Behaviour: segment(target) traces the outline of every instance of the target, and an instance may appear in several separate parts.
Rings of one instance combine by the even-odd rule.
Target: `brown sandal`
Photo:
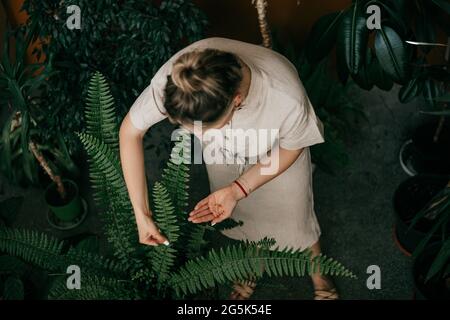
[[[234,283],[233,287],[234,289],[230,295],[230,299],[233,300],[246,300],[250,298],[254,292],[257,283],[251,280],[246,280],[244,281],[239,281]]]

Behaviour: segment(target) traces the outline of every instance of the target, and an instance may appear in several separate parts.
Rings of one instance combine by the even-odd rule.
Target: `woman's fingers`
[[[197,219],[208,214],[210,214],[212,213],[209,208],[210,207],[202,207],[205,209],[201,209],[197,210],[196,211],[191,213],[188,219],[188,221],[193,221],[191,220]]]
[[[143,240],[140,240],[140,243],[147,245],[153,246],[164,245],[168,246],[170,244],[166,237],[165,237],[159,233],[154,233],[156,234],[150,234],[146,236]]]
[[[196,210],[205,205],[208,205],[210,198],[209,196],[205,198],[197,203],[197,204],[194,208],[194,210]]]
[[[189,216],[192,216],[204,211],[205,210],[209,210],[209,206],[210,205],[206,204],[199,207],[199,208],[194,210],[189,213]]]
[[[203,216],[199,218],[192,219],[191,222],[196,223],[200,223],[212,221],[214,218],[214,216],[211,212],[210,214]]]
[[[215,215],[214,219],[212,219],[211,224],[213,226],[218,223],[219,223],[228,218],[228,216],[224,214],[220,214],[222,215],[216,216]]]

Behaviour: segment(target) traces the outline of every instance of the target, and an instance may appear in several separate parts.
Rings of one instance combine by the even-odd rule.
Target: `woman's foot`
[[[256,282],[250,280],[235,282],[232,289],[234,289],[231,294],[230,297],[231,300],[246,300],[250,298],[254,291],[256,287]]]
[[[318,274],[311,277],[313,282],[314,290],[314,300],[337,300],[340,299],[335,286],[332,281],[332,280],[325,276]]]

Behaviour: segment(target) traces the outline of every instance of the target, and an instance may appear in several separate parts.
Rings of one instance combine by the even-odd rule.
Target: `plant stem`
[[[62,200],[66,200],[66,191],[62,181],[61,176],[55,174],[41,152],[39,150],[35,142],[31,141],[30,140],[29,145],[30,149],[40,165],[49,176],[54,183],[55,183],[57,187],[57,191],[59,194]]]
[[[272,46],[272,40],[270,32],[270,29],[267,18],[267,10],[268,4],[267,0],[252,0],[253,5],[256,7],[258,14],[258,18],[260,29],[261,34],[263,39],[263,43],[264,47],[269,48],[273,47]]]

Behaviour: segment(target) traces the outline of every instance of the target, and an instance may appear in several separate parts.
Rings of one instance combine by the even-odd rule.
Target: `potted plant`
[[[450,227],[449,223],[450,219],[450,180],[445,187],[416,215],[411,224],[413,228],[419,221],[425,217],[433,217],[433,226],[418,245],[414,252],[414,256],[413,273],[415,284],[416,297],[420,299],[450,299]]]
[[[63,180],[60,175],[55,174],[55,170],[51,166],[51,164],[47,161],[39,150],[34,142],[30,142],[29,147],[32,153],[40,165],[48,175],[53,182],[45,189],[45,200],[53,216],[49,215],[49,223],[55,227],[62,229],[67,229],[72,228],[80,224],[85,215],[81,216],[82,213],[86,213],[86,205],[80,196],[77,184],[71,180]]]
[[[414,261],[413,266],[413,276],[415,287],[415,298],[421,300],[450,300],[450,248],[449,244],[443,245],[437,243],[427,247]]]
[[[0,149],[0,168],[2,172],[9,181],[25,186],[31,184],[37,185],[41,182],[37,162],[29,150],[29,144],[33,143],[40,152],[47,158],[47,162],[51,162],[67,175],[74,178],[78,176],[79,172],[68,151],[64,138],[59,130],[54,130],[49,137],[45,132],[51,118],[48,113],[39,106],[46,94],[47,86],[47,79],[55,73],[50,60],[45,64],[28,64],[26,60],[26,53],[30,43],[30,38],[17,30],[14,32],[10,31],[5,38],[4,49],[0,62],[0,106],[9,112],[1,130]],[[14,50],[10,44],[14,43]]]
[[[424,175],[417,175],[409,178],[400,184],[395,193],[393,199],[393,205],[395,214],[394,237],[396,243],[402,252],[409,256],[411,255],[421,242],[430,232],[434,228],[436,216],[432,215],[422,215],[417,219],[418,215],[422,210],[448,183],[448,176]],[[429,240],[433,242],[438,239],[438,234],[433,234]]]
[[[155,221],[170,241],[170,246],[143,246],[138,243],[135,219],[130,213],[132,209],[120,166],[118,150],[118,124],[112,100],[105,78],[97,72],[90,82],[86,115],[89,119],[86,131],[79,135],[89,157],[91,179],[95,198],[104,220],[104,232],[114,256],[104,256],[90,250],[91,244],[67,246],[67,242],[33,231],[0,227],[0,251],[15,256],[54,273],[62,272],[69,265],[78,265],[83,271],[83,284],[80,290],[68,290],[66,277],[55,278],[48,294],[49,299],[154,299],[191,297],[202,290],[253,276],[304,276],[315,270],[336,276],[355,278],[354,274],[339,262],[323,255],[312,259],[309,250],[269,249],[274,243],[266,238],[256,243],[242,242],[223,246],[218,250],[205,248],[206,239],[205,232],[214,232],[216,228],[206,225],[191,225],[186,222],[187,206],[190,196],[188,189],[190,178],[190,167],[184,163],[190,155],[190,136],[182,133],[172,150],[170,158],[160,181],[154,184],[152,202]]]
[[[445,174],[450,174],[450,124],[445,119],[444,115],[447,110],[450,99],[448,92],[449,88],[450,75],[448,63],[449,59],[449,50],[447,50],[445,59],[446,63],[442,65],[430,65],[426,63],[416,65],[417,69],[413,79],[400,93],[402,98],[405,102],[410,101],[413,96],[418,92],[422,91],[425,98],[432,110],[430,111],[421,111],[425,114],[440,115],[439,119],[431,121],[420,126],[413,133],[411,139],[407,139],[400,150],[399,159],[402,167],[406,173],[412,176],[418,173]],[[436,46],[447,48],[450,44],[450,37],[448,44],[446,44],[408,42],[415,45],[429,47]]]

